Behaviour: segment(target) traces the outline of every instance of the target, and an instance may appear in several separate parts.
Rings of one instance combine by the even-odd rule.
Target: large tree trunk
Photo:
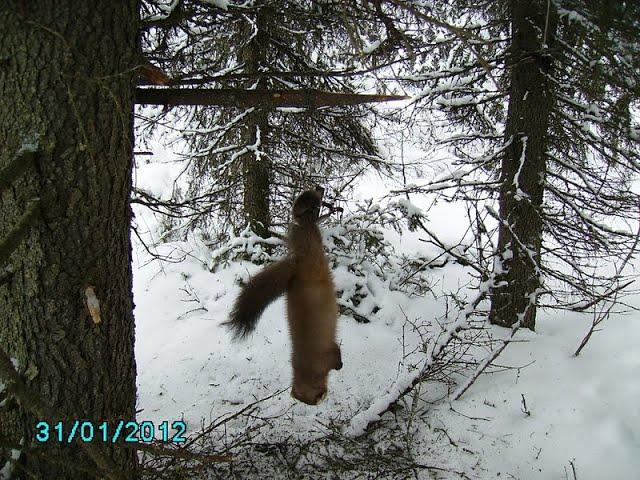
[[[79,0],[4,1],[0,10],[0,170],[24,143],[37,141],[48,152],[39,156],[34,166],[2,194],[0,202],[0,240],[6,236],[33,198],[41,198],[40,213],[23,243],[8,260],[13,272],[10,282],[0,286],[0,347],[18,362],[20,372],[29,389],[51,407],[52,417],[37,418],[26,401],[6,401],[6,408],[0,408],[0,444],[23,445],[22,454],[13,472],[29,478],[94,478],[96,463],[77,442],[59,444],[54,438],[41,445],[34,440],[36,421],[64,422],[64,433],[69,434],[72,420],[110,421],[110,428],[117,419],[134,420],[136,398],[130,232],[131,211],[129,206],[132,160],[133,69],[137,51],[138,1],[94,2]],[[102,449],[106,462],[121,471],[134,472],[136,464],[135,451],[95,440],[93,446]],[[101,312],[91,315],[86,302],[94,292]],[[0,448],[0,469],[8,457],[8,450]]]
[[[509,144],[502,161],[500,201],[500,221],[498,245],[499,257],[495,265],[495,285],[493,289],[490,318],[492,323],[504,326],[511,326],[518,322],[522,326],[535,329],[536,299],[540,285],[539,273],[542,224],[540,213],[543,198],[546,167],[547,134],[550,113],[553,105],[552,85],[547,77],[553,60],[547,55],[542,43],[550,44],[555,33],[555,15],[553,2],[516,0],[511,0],[512,41],[509,61],[510,83],[508,114],[505,136]]]
[[[253,112],[249,118],[243,135],[245,146],[257,145],[257,149],[252,149],[242,156],[244,195],[244,211],[249,224],[253,231],[261,237],[266,238],[270,236],[269,229],[271,224],[270,211],[271,161],[264,153],[267,149],[269,134],[268,110],[256,106],[257,110]],[[257,13],[255,24],[256,33],[243,49],[242,53],[248,74],[259,72],[261,68],[268,65],[267,52],[269,39],[264,30],[269,20],[267,11],[268,7],[263,6]],[[267,89],[267,79],[259,79],[258,84],[258,89]]]

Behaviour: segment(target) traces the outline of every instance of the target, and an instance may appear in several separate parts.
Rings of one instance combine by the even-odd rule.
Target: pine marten
[[[254,330],[261,315],[268,305],[286,292],[287,313],[292,345],[292,358],[293,380],[291,396],[310,405],[316,405],[326,396],[328,374],[331,369],[338,370],[342,368],[341,351],[335,341],[337,312],[334,287],[327,260],[324,253],[320,231],[316,223],[322,203],[321,194],[312,190],[303,192],[295,201],[292,210],[294,221],[289,227],[288,238],[289,255],[283,259],[267,267],[248,281],[237,298],[229,319],[225,324],[232,330],[235,338],[245,338]]]

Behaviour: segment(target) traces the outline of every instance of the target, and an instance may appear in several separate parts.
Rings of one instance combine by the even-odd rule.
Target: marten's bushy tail
[[[224,323],[232,332],[234,340],[245,339],[256,327],[260,317],[269,304],[284,294],[287,290],[294,273],[293,259],[288,257],[267,267],[251,278],[243,288],[236,300],[230,315],[230,319]]]

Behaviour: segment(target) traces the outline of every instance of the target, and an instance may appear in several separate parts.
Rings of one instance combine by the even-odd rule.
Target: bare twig
[[[572,470],[573,478],[575,480],[577,480],[577,474],[575,464],[575,459],[574,459],[570,461],[570,465]]]
[[[525,396],[524,394],[521,394],[521,401],[522,407],[521,409],[524,414],[528,416],[532,415],[531,414],[530,410],[527,407]]]
[[[459,332],[469,327],[468,320],[487,293],[488,289],[481,287],[480,291],[474,299],[465,306],[463,313],[463,318],[454,322],[442,331],[442,337],[437,340],[423,367],[408,379],[396,383],[385,396],[367,409],[354,417],[347,429],[347,433],[357,436],[362,434],[372,425],[380,421],[382,415],[394,409],[400,400],[406,395],[419,383],[423,381],[446,352],[448,344],[459,337]]]
[[[499,346],[493,349],[487,358],[480,363],[474,372],[457,390],[453,396],[453,400],[458,400],[470,387],[477,379],[507,347],[511,343],[514,341],[513,339],[516,333],[519,329],[521,325],[521,320],[518,320],[511,328],[511,333],[509,338],[501,341]],[[525,318],[528,309],[532,307],[530,303],[521,318]]]
[[[454,393],[453,400],[458,400],[470,387],[491,363],[501,354],[511,341],[510,339],[501,342],[501,345],[492,351],[490,355],[484,360],[481,363],[471,376],[465,383],[460,386],[458,390]]]
[[[617,303],[617,296],[619,291],[620,291],[633,282],[632,281],[622,286],[618,286],[610,292],[612,297],[608,304],[597,313],[595,307],[594,308],[592,324],[580,343],[573,356],[577,357],[588,343],[592,336],[596,331],[597,326],[606,320],[610,315],[613,308]]]

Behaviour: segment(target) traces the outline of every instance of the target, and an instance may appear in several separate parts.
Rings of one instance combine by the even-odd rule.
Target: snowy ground
[[[578,343],[577,333],[587,330],[583,317],[543,315],[536,334],[518,335],[528,342],[510,346],[498,363],[512,365],[530,365],[525,368],[484,377],[459,401],[452,405],[456,410],[476,419],[471,421],[459,416],[457,423],[445,406],[436,407],[434,417],[440,417],[450,436],[480,456],[487,471],[485,478],[493,478],[501,473],[524,479],[531,478],[557,479],[574,478],[570,464],[574,463],[577,479],[635,479],[640,468],[640,351],[640,319],[631,317],[612,320],[592,341],[579,357],[571,357]],[[525,399],[528,413],[524,413],[522,395]]]
[[[150,262],[147,253],[138,245],[134,247],[134,284],[140,420],[160,421],[184,418],[191,433],[214,419],[236,411],[257,400],[285,390],[260,405],[261,418],[273,418],[264,441],[286,438],[312,438],[325,432],[328,424],[348,425],[351,418],[368,407],[406,373],[406,367],[419,353],[402,361],[418,342],[404,318],[427,324],[443,313],[444,304],[435,298],[409,299],[400,295],[387,299],[383,318],[364,326],[345,316],[338,319],[344,369],[331,374],[328,399],[317,408],[295,402],[289,395],[290,376],[289,343],[282,299],[268,308],[251,340],[235,345],[221,325],[239,289],[234,278],[256,272],[257,266],[241,263],[215,274],[208,271],[209,253],[204,247],[175,243],[158,246],[158,253],[190,252],[181,264]],[[640,315],[611,318],[577,358],[571,357],[591,321],[585,316],[541,312],[536,333],[518,332],[521,342],[510,345],[496,363],[522,368],[504,370],[481,377],[459,401],[440,400],[423,409],[413,446],[422,463],[465,472],[469,478],[564,479],[637,479],[640,463]],[[159,193],[170,184],[172,166],[151,165],[145,170],[146,188]],[[437,272],[434,281],[443,288],[465,281],[459,269],[453,267]],[[153,220],[140,208],[135,212],[140,226],[154,231]],[[420,391],[428,399],[441,397],[442,391]],[[246,428],[241,424],[231,424],[229,428]],[[496,337],[507,333],[495,328]]]

